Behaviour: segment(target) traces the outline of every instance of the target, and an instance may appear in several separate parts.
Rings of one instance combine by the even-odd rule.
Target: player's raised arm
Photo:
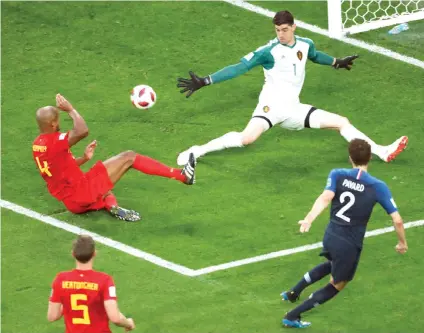
[[[176,80],[178,81],[177,86],[179,88],[184,88],[179,91],[182,93],[188,92],[186,95],[187,98],[191,96],[195,91],[205,86],[215,83],[215,84],[221,82],[231,79],[246,73],[249,69],[244,63],[240,62],[239,63],[232,65],[226,67],[220,70],[213,74],[209,75],[205,77],[200,77],[190,70],[189,74],[191,79],[179,78]]]
[[[267,44],[248,54],[241,59],[239,63],[227,66],[216,72],[205,77],[200,77],[191,71],[189,72],[190,78],[188,79],[182,78],[178,78],[177,88],[184,88],[179,91],[183,93],[187,92],[186,97],[190,97],[195,91],[205,86],[218,83],[235,78],[247,72],[251,69],[259,65],[265,65],[270,64],[274,61],[270,53],[271,48],[276,45],[276,41],[272,40]]]
[[[354,55],[343,58],[336,58],[329,55],[321,51],[317,51],[315,45],[313,41],[307,38],[301,38],[309,44],[308,59],[315,63],[323,65],[332,65],[335,69],[344,68],[350,70],[353,65],[353,61],[359,57],[358,55]]]
[[[88,161],[93,157],[95,149],[97,145],[97,141],[95,140],[88,145],[87,146],[82,157],[76,158],[76,162],[79,167]]]
[[[68,101],[61,95],[57,93],[56,98],[57,107],[63,111],[67,112],[69,116],[73,119],[73,128],[70,132],[68,138],[68,142],[70,147],[74,145],[78,142],[84,138],[88,136],[89,133],[87,125],[85,121],[81,115],[73,108],[72,104]]]

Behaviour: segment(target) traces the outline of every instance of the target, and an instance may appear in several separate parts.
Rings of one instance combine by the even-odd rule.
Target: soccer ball
[[[136,108],[141,109],[148,109],[150,108],[156,103],[157,97],[155,92],[150,86],[146,85],[138,85],[132,89],[130,98],[132,103]]]

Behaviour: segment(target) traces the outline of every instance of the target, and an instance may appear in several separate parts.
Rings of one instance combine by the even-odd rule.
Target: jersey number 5
[[[39,157],[36,157],[37,164],[41,173],[43,174],[44,172],[48,177],[52,177],[52,175],[49,169],[48,163],[45,161],[43,161],[43,166],[41,163]]]
[[[74,311],[81,311],[83,312],[83,316],[78,318],[72,318],[72,322],[73,324],[77,324],[90,325],[90,319],[89,315],[88,306],[83,304],[78,304],[78,301],[87,301],[87,295],[83,294],[72,294],[70,300],[71,298],[71,309]]]
[[[353,193],[346,191],[348,192],[343,192],[340,196],[340,202],[343,204],[348,199],[347,203],[336,213],[336,216],[347,222],[350,222],[350,218],[344,215],[344,213],[354,205],[355,201],[355,197]]]

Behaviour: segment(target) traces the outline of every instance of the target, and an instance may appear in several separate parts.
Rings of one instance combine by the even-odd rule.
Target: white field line
[[[296,253],[303,252],[323,247],[321,242],[311,244],[302,246],[290,249],[283,250],[253,257],[230,262],[222,264],[199,269],[194,272],[193,276],[203,275],[218,271],[258,262],[268,260],[274,258],[291,255]],[[373,230],[366,233],[365,237],[372,237],[387,233],[395,231],[393,226],[389,227]],[[424,220],[418,220],[420,221],[409,222],[404,224],[404,229],[409,228],[416,227],[424,225]]]
[[[105,237],[89,231],[45,215],[36,212],[10,202],[0,199],[0,206],[15,212],[75,234],[87,234],[92,236],[97,242],[136,257],[150,262],[156,265],[166,268],[183,275],[191,277],[203,275],[218,271],[267,260],[274,258],[291,255],[296,253],[303,252],[319,248],[323,245],[321,242],[311,244],[289,249],[279,251],[240,260],[233,261],[222,264],[194,270],[181,265],[176,264],[151,254]],[[371,237],[395,231],[393,227],[387,227],[367,232],[365,237]],[[405,229],[424,225],[424,219],[419,221],[409,222],[404,224]]]
[[[347,37],[343,37],[338,39],[342,42],[376,53],[410,64],[424,69],[424,61],[422,61],[412,57],[406,56],[388,49],[356,39]],[[270,18],[274,17],[275,12],[249,3],[241,0],[222,0],[225,2]],[[295,20],[296,25],[303,29],[328,37],[330,37],[328,30],[309,24],[299,20]]]
[[[143,259],[157,265],[171,270],[183,275],[189,276],[193,276],[194,270],[188,268],[165,260],[159,257],[111,239],[67,223],[49,216],[44,215],[18,205],[4,200],[0,200],[0,207],[6,208],[15,212],[40,221],[42,222],[75,234],[87,234],[93,237],[93,239],[97,242],[107,246],[126,253],[135,257]]]

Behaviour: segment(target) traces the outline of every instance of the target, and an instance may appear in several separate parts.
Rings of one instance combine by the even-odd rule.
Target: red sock
[[[118,206],[117,200],[113,193],[109,193],[104,199],[105,204],[105,208],[108,212],[114,206]]]
[[[146,174],[159,176],[169,178],[176,179],[182,182],[186,181],[186,177],[181,173],[181,169],[172,168],[163,164],[158,161],[151,158],[143,155],[137,154],[134,162],[132,166],[133,168]]]

